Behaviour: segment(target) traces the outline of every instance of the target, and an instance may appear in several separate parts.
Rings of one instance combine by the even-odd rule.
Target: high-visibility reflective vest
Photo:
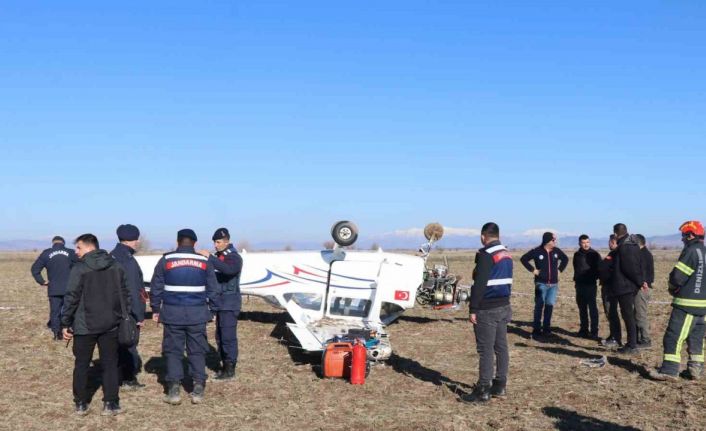
[[[706,248],[701,241],[696,240],[685,246],[677,262],[671,272],[669,278],[670,291],[674,296],[672,306],[683,310],[690,314],[699,315],[706,315],[706,286],[703,282]]]

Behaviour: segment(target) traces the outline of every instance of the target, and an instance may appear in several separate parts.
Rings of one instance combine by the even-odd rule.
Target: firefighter
[[[706,286],[702,285],[704,269],[704,257],[706,250],[704,243],[704,226],[698,221],[688,221],[679,226],[684,246],[678,261],[669,275],[669,293],[674,297],[672,303],[673,308],[663,342],[664,346],[664,355],[661,367],[650,372],[651,377],[658,380],[676,379],[679,373],[683,342],[687,341],[687,350],[689,354],[686,376],[694,380],[700,378],[703,372],[704,358],[703,346],[705,333],[704,318],[706,311]]]

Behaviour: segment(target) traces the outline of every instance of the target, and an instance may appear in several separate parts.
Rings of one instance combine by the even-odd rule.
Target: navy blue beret
[[[213,233],[212,240],[214,241],[222,239],[230,239],[230,235],[227,229],[228,228],[223,227],[218,229]]]
[[[139,229],[135,226],[130,224],[123,224],[118,227],[116,231],[119,241],[131,241],[138,240],[140,235]]]
[[[194,241],[197,241],[197,236],[193,230],[186,228],[188,229],[183,229],[177,232],[177,239],[184,238],[189,238]]]

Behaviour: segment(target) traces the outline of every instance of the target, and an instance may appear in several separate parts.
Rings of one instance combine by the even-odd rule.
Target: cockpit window
[[[285,301],[291,300],[295,303],[300,307],[307,310],[313,310],[317,311],[321,309],[322,299],[322,295],[315,293],[287,293],[283,295]]]
[[[355,317],[367,317],[372,303],[370,300],[366,299],[357,298],[333,297],[330,306],[329,312],[331,315]]]

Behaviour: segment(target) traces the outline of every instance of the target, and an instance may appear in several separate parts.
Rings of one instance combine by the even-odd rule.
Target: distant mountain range
[[[420,231],[418,236],[407,233],[398,233],[385,234],[369,238],[361,238],[356,244],[356,248],[366,250],[378,245],[384,249],[416,249],[425,241]],[[316,241],[247,241],[246,248],[253,251],[262,250],[317,250],[323,248],[325,242],[330,242],[329,238]],[[475,249],[481,246],[477,233],[459,229],[455,231],[451,229],[435,246],[439,248],[454,249]],[[7,240],[0,242],[0,251],[25,251],[42,250],[50,246],[50,241],[34,240]],[[541,238],[541,233],[532,235],[520,234],[503,236],[502,241],[508,247],[518,249],[526,249],[538,246]],[[682,247],[680,234],[647,237],[648,247],[657,249]],[[577,247],[578,235],[564,235],[558,234],[558,244],[559,248],[573,249]],[[174,246],[173,242],[163,242],[150,240],[150,248],[154,250],[171,250]],[[591,239],[594,248],[607,248],[608,237],[595,238]],[[200,245],[210,248],[211,243]],[[110,248],[115,244],[111,243]]]

